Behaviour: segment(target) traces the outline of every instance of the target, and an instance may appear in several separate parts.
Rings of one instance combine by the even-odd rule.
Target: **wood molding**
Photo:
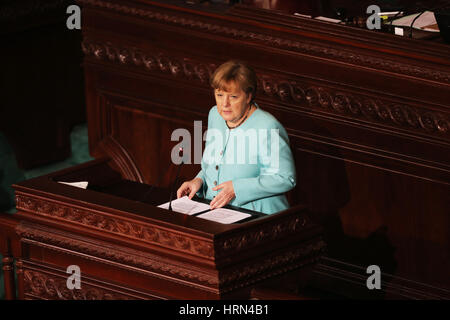
[[[93,57],[98,60],[123,65],[133,65],[146,72],[156,72],[186,79],[199,81],[204,84],[208,82],[210,77],[218,64],[206,64],[193,60],[188,57],[179,58],[175,58],[160,50],[156,50],[152,52],[147,52],[136,47],[129,47],[116,44],[88,39],[85,38],[81,44],[83,53],[87,56]]]
[[[176,26],[196,30],[201,30],[210,34],[214,34],[257,43],[284,50],[288,50],[315,56],[319,56],[337,61],[367,66],[377,70],[384,70],[387,72],[394,72],[419,78],[450,84],[450,72],[441,71],[437,68],[427,68],[419,66],[415,66],[386,58],[381,58],[366,54],[357,54],[352,50],[335,49],[329,46],[320,45],[320,41],[313,42],[311,41],[298,41],[278,36],[266,34],[257,31],[257,29],[251,31],[229,25],[222,25],[217,23],[200,21],[185,17],[179,13],[177,14],[170,11],[164,14],[156,10],[152,10],[150,6],[142,7],[113,3],[106,0],[77,0],[82,4],[100,8],[128,15],[136,16],[142,18]],[[222,17],[223,22],[227,20],[226,17]],[[241,19],[240,23],[245,23],[245,20]]]
[[[347,121],[363,122],[393,128],[400,131],[417,134],[434,136],[439,139],[450,139],[450,115],[446,112],[435,111],[435,106],[425,106],[419,101],[412,101],[408,102],[388,97],[380,97],[368,91],[364,94],[360,90],[357,94],[354,89],[343,86],[320,84],[315,84],[315,80],[306,78],[302,79],[259,73],[258,94],[289,106],[292,111],[303,110],[320,114],[330,114],[340,117]],[[160,74],[188,81],[194,80],[205,85],[217,65],[213,63],[207,64],[198,61],[191,57],[177,57],[157,49],[145,52],[137,47],[127,47],[109,42],[105,43],[100,40],[85,39],[82,43],[83,53],[98,60],[121,65],[133,65],[142,71]]]
[[[212,244],[204,240],[182,233],[174,233],[168,229],[164,229],[155,225],[147,223],[139,224],[127,219],[112,215],[107,215],[98,211],[86,208],[81,208],[77,206],[69,206],[64,204],[28,196],[16,191],[16,205],[17,209],[40,216],[83,226],[91,229],[104,231],[114,234],[177,251],[191,254],[192,255],[211,259],[213,254]]]
[[[21,192],[16,192],[16,205],[17,209],[40,216],[100,230],[168,248],[182,252],[211,259],[213,250],[211,243],[185,233],[176,233],[148,223],[143,223],[99,212],[92,209],[73,206],[26,195]],[[233,234],[221,237],[218,241],[215,256],[218,260],[231,255],[238,255],[251,250],[255,247],[264,245],[291,235],[295,235],[303,230],[307,230],[313,226],[308,216],[304,214],[300,216],[290,215],[276,223],[272,223],[270,219],[263,224],[251,228],[244,234]]]
[[[144,183],[144,179],[140,171],[131,156],[120,143],[115,140],[112,136],[108,136],[100,141],[97,147],[96,154],[101,154],[110,157],[116,166],[122,174],[124,178],[133,181]]]
[[[78,290],[71,290],[67,288],[66,281],[67,279],[39,271],[24,269],[24,281],[25,297],[27,298],[45,300],[125,300],[134,299],[137,297],[130,296],[85,283],[84,278],[82,288]]]
[[[228,292],[236,289],[245,287],[276,276],[281,275],[308,265],[315,264],[318,260],[321,254],[325,251],[326,245],[324,241],[303,242],[299,248],[294,250],[289,250],[281,254],[261,259],[261,261],[256,264],[239,265],[239,267],[230,269],[229,271],[224,271],[221,281],[221,285],[224,287],[222,292]]]
[[[65,232],[53,230],[47,227],[22,222],[17,228],[17,232],[22,238],[22,244],[42,248],[68,255],[74,255],[104,264],[115,266],[124,269],[131,269],[144,275],[150,275],[194,286],[196,285],[203,290],[207,289],[216,292],[219,288],[222,295],[254,284],[273,277],[316,263],[326,246],[324,241],[306,241],[295,248],[285,250],[277,254],[261,257],[257,263],[253,261],[242,263],[237,269],[235,265],[222,267],[217,276],[207,269],[202,270],[197,266],[190,264],[184,264],[176,263],[172,260],[148,253],[120,246],[113,246],[105,242],[99,241],[93,243],[90,239]]]
[[[17,227],[17,232],[22,238],[24,243],[29,242],[40,247],[47,247],[52,250],[67,254],[76,255],[85,254],[84,258],[103,263],[113,265],[120,264],[122,268],[127,267],[135,267],[134,271],[138,271],[144,274],[155,273],[162,277],[177,277],[184,281],[193,282],[203,286],[218,286],[217,278],[205,272],[200,272],[195,268],[187,269],[186,265],[181,266],[159,256],[130,248],[115,246],[102,241],[98,241],[94,243],[88,239],[80,236],[75,236],[65,232],[57,231],[37,225],[23,223]]]

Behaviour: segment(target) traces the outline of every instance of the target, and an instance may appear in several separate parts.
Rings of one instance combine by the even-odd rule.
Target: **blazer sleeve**
[[[255,177],[235,179],[232,181],[236,199],[235,200],[238,206],[244,205],[249,202],[279,194],[285,193],[295,187],[296,183],[296,173],[294,159],[289,144],[289,139],[286,130],[279,124],[269,129],[270,133],[259,141],[258,152],[258,164],[260,168],[259,176]],[[278,157],[276,154],[276,150],[271,148],[278,146]],[[267,151],[261,152],[265,147]]]
[[[202,198],[206,197],[205,196],[205,191],[204,193],[205,188],[205,184],[206,182],[203,172],[203,170],[200,170],[198,174],[197,174],[195,178],[201,178],[203,182],[202,186],[201,187],[196,193],[197,197]]]

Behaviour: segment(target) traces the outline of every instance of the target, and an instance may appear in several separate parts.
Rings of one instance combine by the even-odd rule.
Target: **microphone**
[[[171,203],[172,203],[174,187],[175,187],[178,180],[179,175],[180,171],[181,168],[184,163],[183,156],[183,149],[181,146],[179,149],[179,153],[181,153],[181,156],[182,160],[180,164],[179,163],[177,172],[176,177],[171,187],[169,203],[169,207],[168,210],[173,212]]]

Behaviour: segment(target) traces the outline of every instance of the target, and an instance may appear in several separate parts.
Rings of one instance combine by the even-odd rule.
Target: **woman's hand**
[[[210,203],[211,209],[219,208],[224,206],[230,202],[235,196],[234,188],[232,182],[233,181],[227,181],[212,188],[212,190],[216,191],[222,189],[218,194]]]
[[[195,178],[191,180],[184,182],[177,191],[177,198],[184,197],[182,196],[188,195],[189,199],[193,199],[192,198],[201,187],[204,181],[200,178]]]

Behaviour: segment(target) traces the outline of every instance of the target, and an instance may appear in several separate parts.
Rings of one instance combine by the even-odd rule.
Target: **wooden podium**
[[[194,299],[251,298],[251,291],[254,287],[286,274],[290,274],[290,281],[298,281],[299,275],[295,271],[316,262],[326,245],[321,238],[321,230],[311,222],[303,206],[297,206],[278,214],[261,217],[245,222],[226,225],[162,209],[154,206],[168,200],[169,194],[165,189],[125,180],[109,166],[110,159],[99,159],[85,164],[15,185],[17,209],[15,231],[15,251],[20,299]],[[81,273],[81,288],[70,290],[67,286],[67,268],[72,265],[79,266]],[[56,181],[82,181],[89,181],[88,190],[61,184]]]

